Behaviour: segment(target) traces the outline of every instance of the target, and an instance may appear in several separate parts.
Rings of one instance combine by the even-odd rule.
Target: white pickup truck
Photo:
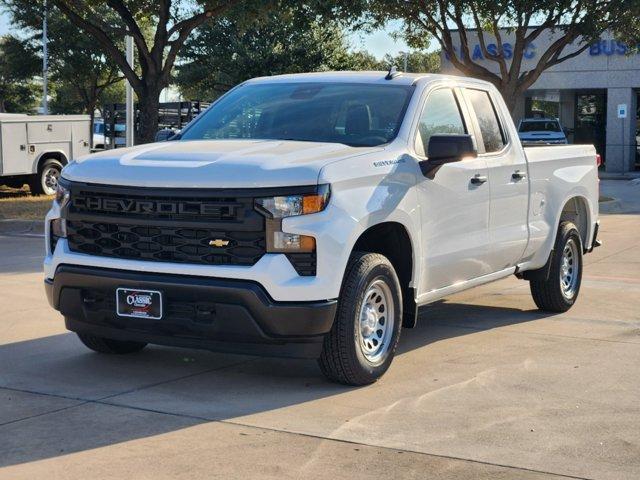
[[[598,185],[596,152],[592,146],[543,146],[524,149],[499,92],[487,82],[437,75],[344,72],[290,75],[250,80],[231,90],[171,141],[99,153],[71,162],[63,171],[56,199],[46,218],[45,286],[50,304],[64,315],[67,328],[77,333],[84,344],[97,352],[122,354],[140,350],[148,343],[258,354],[317,357],[322,371],[332,380],[351,385],[369,384],[381,376],[391,364],[402,328],[416,325],[418,307],[465,289],[513,275],[529,281],[533,298],[540,309],[557,313],[569,309],[579,296],[583,255],[598,244]]]

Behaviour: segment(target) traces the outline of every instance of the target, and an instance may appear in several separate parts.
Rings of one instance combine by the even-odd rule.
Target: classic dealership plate
[[[116,306],[118,316],[153,319],[157,320],[162,318],[162,296],[161,292],[153,290],[144,290],[136,289],[118,288],[116,291]]]

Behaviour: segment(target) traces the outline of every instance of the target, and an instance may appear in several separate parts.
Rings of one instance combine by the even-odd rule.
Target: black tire
[[[530,281],[530,289],[534,301],[540,310],[559,313],[565,312],[571,308],[577,299],[580,290],[583,266],[582,254],[583,250],[580,234],[575,225],[571,222],[566,221],[561,223],[559,227],[554,247],[548,262],[550,262],[548,279],[535,279]],[[574,244],[575,248],[572,254],[573,259],[569,264],[569,271],[573,270],[576,279],[571,282],[572,288],[567,289],[561,278],[565,249],[570,248],[570,244]]]
[[[324,375],[330,380],[347,385],[359,386],[373,383],[385,373],[392,362],[399,339],[402,326],[402,293],[400,283],[393,267],[387,258],[380,254],[355,252],[351,257],[347,266],[341,289],[336,316],[332,329],[325,338],[319,364]],[[360,320],[361,312],[370,307],[373,316],[378,315],[378,323],[374,325],[369,336],[364,336]],[[375,306],[381,296],[375,297],[375,287],[385,290],[385,303],[392,302],[386,309],[394,323],[389,326],[389,320],[384,317],[385,309]],[[364,353],[368,345],[373,349],[380,348],[379,358],[374,358],[373,352]],[[383,330],[385,322],[387,326],[382,336],[377,337]],[[365,294],[374,290],[374,295],[369,295],[365,299]],[[378,338],[383,339],[377,344],[374,340]]]
[[[36,175],[31,180],[29,184],[32,195],[51,195],[55,194],[55,186],[57,185],[57,181],[63,168],[63,166],[61,162],[55,159],[50,158],[43,161],[39,167]],[[55,182],[52,182],[50,172],[58,172],[55,174]]]
[[[77,334],[82,343],[91,350],[101,353],[108,354],[128,354],[137,352],[143,349],[148,344],[140,342],[123,341],[104,338],[91,335],[81,334]]]

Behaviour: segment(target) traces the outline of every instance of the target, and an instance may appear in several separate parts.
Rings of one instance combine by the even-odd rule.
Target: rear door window
[[[487,91],[472,89],[465,89],[467,97],[475,113],[485,149],[485,153],[490,153],[497,152],[503,149],[507,142],[499,121],[496,110],[490,97]]]

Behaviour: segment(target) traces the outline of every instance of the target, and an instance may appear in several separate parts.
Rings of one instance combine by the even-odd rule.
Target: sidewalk
[[[635,213],[640,213],[640,179],[632,180],[601,180],[600,187],[600,192],[601,196],[612,197],[614,201],[604,202],[600,202],[600,213],[604,214]]]

